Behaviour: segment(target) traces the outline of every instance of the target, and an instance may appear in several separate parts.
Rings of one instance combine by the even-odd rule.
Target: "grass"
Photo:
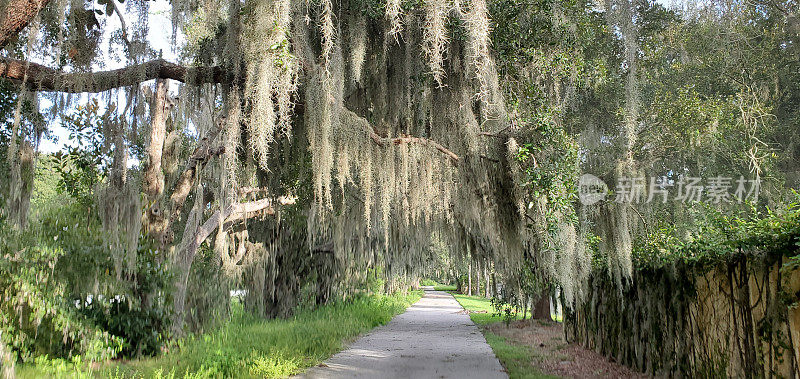
[[[495,310],[492,306],[490,300],[486,298],[478,296],[471,296],[459,294],[452,294],[462,306],[469,311],[471,319],[478,325],[483,325],[503,321],[502,316],[494,314]],[[522,314],[520,313],[515,316],[514,320],[522,320]]]
[[[285,377],[303,372],[306,368],[316,365],[342,349],[346,343],[361,334],[386,323],[421,297],[421,291],[414,291],[407,295],[393,295],[389,296],[373,295],[321,307],[314,310],[302,312],[288,320],[265,320],[242,316],[233,318],[230,322],[214,332],[182,340],[176,349],[153,358],[135,360],[106,366],[96,373],[103,377],[168,378],[188,378],[253,377],[266,378]],[[20,371],[20,377],[37,377],[54,373],[38,372],[29,367]]]
[[[420,298],[420,292],[414,292],[409,295],[369,296],[349,302],[330,305],[311,311],[303,312],[289,320],[269,320],[233,322],[215,333],[186,341],[177,353],[165,355],[155,359],[137,362],[121,367],[124,371],[156,377],[165,372],[180,374],[191,373],[201,377],[284,377],[302,372],[306,368],[316,365],[342,349],[345,342],[375,327],[385,324]]]
[[[544,374],[531,364],[533,358],[536,354],[531,347],[523,345],[511,344],[504,338],[488,331],[484,331],[485,338],[498,358],[506,369],[510,379],[532,379],[557,378],[559,377]]]
[[[493,315],[494,310],[489,299],[481,297],[454,294],[454,296],[464,308],[470,312],[470,317],[479,327],[483,333],[486,340],[506,370],[511,379],[558,378],[553,376],[545,375],[532,364],[537,353],[530,347],[525,345],[509,343],[505,338],[489,331],[485,326],[489,324],[498,323],[503,321],[499,315]],[[515,319],[521,319],[523,315],[519,314]]]

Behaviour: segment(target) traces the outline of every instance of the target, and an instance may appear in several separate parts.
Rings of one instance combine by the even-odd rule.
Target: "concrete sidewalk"
[[[310,369],[299,377],[310,378],[508,378],[500,363],[476,326],[453,296],[445,292],[426,290],[424,297],[386,325],[375,329],[355,342],[347,349],[335,355],[321,365]]]

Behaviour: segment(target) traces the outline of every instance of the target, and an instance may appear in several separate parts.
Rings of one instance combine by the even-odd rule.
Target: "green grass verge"
[[[486,298],[478,296],[470,296],[459,294],[452,294],[464,308],[470,311],[470,317],[476,324],[483,325],[503,321],[502,317],[498,315],[494,315],[495,310],[492,306],[490,300]],[[522,320],[522,314],[520,313],[513,319],[518,320]]]
[[[302,312],[290,319],[263,320],[244,317],[236,317],[216,331],[182,340],[175,349],[157,357],[130,361],[107,366],[94,373],[98,377],[130,378],[209,378],[250,377],[267,378],[284,377],[303,372],[306,368],[316,365],[342,349],[346,343],[361,334],[386,323],[422,297],[422,291],[413,291],[407,295],[373,295],[321,307],[314,310]],[[27,366],[18,371],[19,377],[66,376],[85,376],[72,371],[53,372],[52,367]]]
[[[508,374],[511,379],[552,378],[558,377],[546,375],[532,365],[536,352],[529,346],[515,344],[511,344],[503,337],[495,334],[488,330],[484,327],[480,327],[481,331],[497,357],[505,368]],[[495,323],[503,322],[502,317],[493,315],[494,310],[489,299],[479,297],[454,294],[455,297],[464,308],[471,312],[470,315],[471,320],[480,326]],[[518,315],[516,319],[521,319],[522,315]]]

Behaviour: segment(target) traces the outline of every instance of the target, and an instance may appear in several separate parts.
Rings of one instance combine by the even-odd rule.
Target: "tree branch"
[[[495,163],[500,163],[500,160],[488,157],[488,156],[482,154],[478,156],[481,158]]]
[[[208,83],[226,83],[232,80],[231,76],[221,66],[201,67],[187,67],[168,62],[162,59],[158,59],[120,69],[88,73],[64,73],[36,63],[7,58],[0,58],[0,77],[8,79],[16,83],[21,83],[27,74],[26,86],[32,90],[74,93],[91,92],[100,92],[116,88],[134,85],[152,79],[171,79],[185,83],[203,84]]]
[[[127,33],[127,26],[124,18],[122,13],[120,9],[116,3],[116,0],[109,0],[113,7],[114,11],[117,15],[121,25],[122,37],[125,43],[129,50],[128,53],[131,54],[131,43]]]
[[[6,3],[5,7],[0,14],[0,49],[6,46],[12,38],[17,36],[41,10],[46,5],[51,1],[49,0],[11,0]]]
[[[185,202],[194,184],[198,170],[202,168],[203,164],[213,157],[223,154],[225,150],[224,146],[213,147],[212,145],[220,131],[219,127],[198,142],[198,146],[191,155],[183,171],[176,182],[169,199],[169,205],[163,210],[159,209],[159,204],[151,204],[151,208],[146,211],[144,225],[153,220],[159,220],[146,228],[159,240],[162,246],[167,246],[173,242],[172,224],[179,219]],[[148,187],[147,179],[143,187]],[[161,213],[153,215],[154,211]]]
[[[407,143],[414,143],[435,148],[447,157],[454,166],[458,165],[460,160],[459,156],[442,145],[432,140],[424,138],[406,135],[398,137],[383,137],[378,134],[367,120],[347,108],[343,108],[340,116],[344,125],[348,125],[361,124],[362,128],[367,132],[372,141],[381,146],[396,145]]]
[[[225,146],[215,147],[211,147],[211,144],[215,139],[219,132],[218,130],[209,136],[202,139],[188,161],[186,167],[176,183],[170,197],[172,214],[173,219],[179,216],[184,203],[193,185],[196,174],[198,168],[209,159],[225,152]]]
[[[450,159],[454,165],[458,165],[459,161],[459,157],[454,153],[440,144],[432,140],[424,138],[406,135],[400,136],[402,137],[387,138],[380,137],[371,127],[368,131],[372,140],[379,145],[384,146],[388,143],[396,145],[407,143],[416,143],[421,145],[433,147],[434,148],[442,153]]]
[[[517,131],[526,125],[525,124],[521,125],[515,120],[512,119],[506,127],[496,132],[480,132],[476,135],[481,136],[485,136],[499,138],[504,138],[508,137],[508,135]]]
[[[498,138],[502,138],[506,137],[504,135],[506,128],[504,128],[504,129],[496,133],[490,132],[480,132],[476,135],[481,136],[485,136]]]
[[[216,212],[200,226],[188,246],[186,251],[192,258],[200,246],[217,227],[221,224],[228,224],[243,220],[255,212],[262,212],[268,215],[275,215],[275,209],[271,198],[267,198],[259,200],[245,203],[231,204],[223,210]],[[296,199],[287,197],[279,197],[278,204],[283,205],[294,204]]]

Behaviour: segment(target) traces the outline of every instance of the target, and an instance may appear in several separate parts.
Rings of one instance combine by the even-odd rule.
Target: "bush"
[[[435,281],[431,279],[423,279],[420,283],[420,285],[425,286],[436,286],[438,283]]]
[[[385,291],[386,280],[384,279],[382,270],[379,266],[378,268],[371,268],[368,270],[367,277],[365,283],[365,288],[369,293],[378,294],[384,293]]]
[[[137,254],[137,264],[133,272],[116,272],[113,256],[100,232],[99,222],[84,206],[69,200],[57,207],[52,204],[47,208],[38,210],[36,222],[23,231],[17,231],[0,222],[0,271],[0,331],[3,343],[9,347],[15,359],[24,361],[61,359],[65,362],[88,362],[105,360],[117,357],[154,353],[158,351],[168,326],[169,316],[166,300],[154,301],[148,306],[141,306],[145,294],[163,290],[168,282],[168,272],[155,263],[153,253],[143,246]]]
[[[171,297],[166,295],[171,291],[166,291],[170,275],[156,260],[154,250],[148,248],[144,238],[140,243],[137,259],[136,272],[132,275],[134,281],[121,283],[128,286],[128,291],[111,296],[98,295],[91,303],[81,308],[80,312],[90,321],[112,335],[122,338],[121,356],[130,357],[157,354],[166,338],[171,324]],[[150,304],[145,306],[145,297]]]
[[[518,310],[512,305],[501,298],[497,297],[493,297],[491,300],[491,305],[494,310],[492,317],[500,317],[506,326],[507,328],[511,322],[517,319]]]
[[[636,268],[658,268],[677,262],[684,262],[690,264],[702,264],[732,259],[742,254],[766,252],[770,254],[785,256],[791,258],[797,254],[797,242],[800,238],[800,194],[793,192],[793,199],[772,209],[760,212],[754,207],[749,209],[723,211],[706,205],[696,212],[692,229],[683,235],[678,235],[678,229],[673,225],[666,225],[654,230],[645,238],[637,240],[633,250],[633,257]]]
[[[103,275],[88,275],[75,263],[94,259],[103,254],[102,241],[91,237],[86,228],[74,227],[72,209],[67,207],[64,212],[44,218],[40,228],[33,227],[24,232],[18,232],[0,223],[0,254],[7,259],[0,260],[0,325],[4,342],[18,358],[27,361],[39,356],[70,358],[76,355],[85,356],[87,360],[101,360],[116,356],[122,344],[121,338],[111,335],[82,316],[72,294],[75,289],[81,285],[73,280],[93,278],[98,286],[104,280]]]

